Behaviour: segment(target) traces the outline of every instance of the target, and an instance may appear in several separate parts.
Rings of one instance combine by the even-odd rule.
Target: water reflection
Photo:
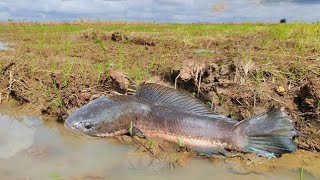
[[[8,50],[8,48],[6,44],[2,41],[0,41],[0,50]]]
[[[5,159],[9,158],[13,156],[17,153],[21,151],[29,148],[33,143],[34,142],[35,128],[31,126],[24,124],[24,120],[21,122],[12,120],[9,116],[0,114],[0,159]]]
[[[270,21],[277,22],[281,19],[285,18],[291,21],[297,20],[308,21],[317,21],[320,17],[320,2],[317,0],[245,0],[241,1],[237,0],[227,0],[223,1],[219,0],[145,0],[96,0],[92,1],[82,0],[26,0],[22,1],[2,0],[0,3],[0,20],[7,20],[50,21],[48,20],[67,21],[83,18],[106,20],[146,21],[189,23],[192,22],[232,22],[255,21]]]
[[[114,168],[120,167],[127,162],[126,156],[129,147],[124,145],[111,146],[105,139],[92,139],[64,134],[60,134],[64,129],[62,125],[56,124],[54,128],[50,128],[51,125],[43,124],[40,118],[32,116],[13,117],[6,115],[0,114],[0,179],[6,178],[6,176],[14,178],[19,177],[28,177],[32,179],[45,179],[51,176],[60,176],[67,177],[91,173],[96,173],[100,170],[101,176],[105,177],[107,169],[110,172]],[[6,172],[4,177],[2,172]]]

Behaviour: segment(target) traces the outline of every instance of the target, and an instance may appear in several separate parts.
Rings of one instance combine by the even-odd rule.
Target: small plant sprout
[[[177,137],[177,139],[179,147],[184,147],[183,139],[181,137]]]
[[[62,176],[59,174],[56,173],[52,173],[48,175],[49,178],[54,180],[61,179],[62,179]]]
[[[148,148],[152,148],[153,147],[155,143],[154,140],[150,139],[147,139],[147,146]]]
[[[221,106],[223,105],[224,101],[224,97],[220,95],[218,95],[218,105]]]
[[[195,97],[197,97],[197,93],[196,92],[192,92],[192,96]]]
[[[100,39],[99,39],[95,42],[105,51],[109,50],[105,47],[105,46],[102,40]]]
[[[57,97],[57,102],[56,100],[57,106],[58,107],[62,107],[63,105],[63,101],[61,97],[59,97],[61,96]]]
[[[132,138],[133,135],[133,122],[131,121],[129,129],[129,133]]]
[[[300,180],[303,180],[304,172],[304,170],[303,165],[300,170]]]

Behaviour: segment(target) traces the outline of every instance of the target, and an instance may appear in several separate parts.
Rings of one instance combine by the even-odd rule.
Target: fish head
[[[110,98],[106,97],[101,97],[95,100],[94,100],[73,112],[65,121],[65,127],[73,131],[74,132],[91,136],[113,136],[127,133],[128,127],[121,126],[126,123],[120,121],[124,121],[125,119],[119,117],[119,111],[121,108],[121,103],[116,102]]]

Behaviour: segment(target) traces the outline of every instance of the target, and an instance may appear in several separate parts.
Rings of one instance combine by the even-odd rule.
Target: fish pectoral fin
[[[140,129],[139,129],[135,126],[133,126],[132,129],[132,134],[141,138],[145,138],[145,136]]]
[[[195,150],[199,155],[204,156],[211,156],[218,155],[229,156],[227,157],[231,156],[235,156],[236,155],[232,152],[226,150],[222,148],[213,148],[199,147],[195,147],[191,149]]]

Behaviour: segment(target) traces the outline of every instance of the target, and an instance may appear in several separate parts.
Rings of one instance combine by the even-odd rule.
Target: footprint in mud
[[[27,150],[27,156],[33,159],[44,159],[50,157],[50,154],[52,154],[54,150],[53,151],[53,147],[47,146],[33,145],[32,147]]]
[[[156,158],[151,155],[148,155],[144,153],[141,153],[133,151],[131,152],[129,152],[127,156],[128,161],[127,165],[129,169],[138,170],[149,171],[153,172],[157,172],[170,169],[168,167],[168,163],[167,163]]]

